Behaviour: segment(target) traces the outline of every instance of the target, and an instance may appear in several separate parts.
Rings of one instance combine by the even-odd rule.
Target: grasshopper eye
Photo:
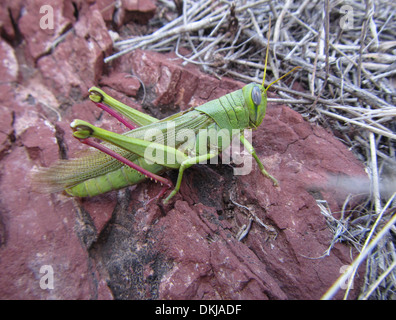
[[[253,101],[256,106],[261,104],[261,92],[259,87],[258,86],[254,86],[251,93],[251,97]]]

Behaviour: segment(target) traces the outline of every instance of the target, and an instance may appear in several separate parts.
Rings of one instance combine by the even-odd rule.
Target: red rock
[[[252,138],[257,151],[269,171],[279,180],[280,186],[275,189],[267,179],[263,180],[258,173],[253,172],[248,175],[239,177],[242,199],[242,204],[258,202],[259,207],[255,206],[255,212],[265,222],[270,222],[280,232],[274,243],[265,245],[260,241],[261,227],[248,236],[246,243],[259,257],[265,264],[269,274],[277,274],[277,279],[284,279],[281,283],[287,283],[287,287],[283,289],[291,299],[318,299],[339,275],[340,266],[351,263],[347,248],[338,243],[330,256],[314,259],[323,255],[329,246],[332,236],[326,226],[324,218],[320,213],[311,192],[321,193],[321,199],[328,201],[334,211],[339,211],[347,195],[326,188],[327,180],[332,174],[347,175],[351,177],[366,176],[362,165],[352,156],[344,145],[334,139],[331,134],[317,126],[313,126],[304,121],[301,116],[290,109],[284,106],[275,108],[269,107],[264,121]],[[328,271],[314,274],[317,269]],[[281,253],[289,250],[287,257]],[[319,284],[314,280],[319,277]],[[285,130],[287,122],[289,130]]]
[[[117,10],[116,5],[116,3],[112,0],[97,0],[96,3],[98,7],[98,8],[102,15],[105,22],[112,22],[113,20],[114,11]]]
[[[102,52],[107,55],[111,52],[112,46],[112,41],[105,24],[102,16],[97,6],[91,6],[86,14],[82,16],[79,20],[74,26],[77,36],[84,39],[88,39],[88,50],[92,52],[92,46],[93,44],[97,45]]]
[[[128,96],[136,96],[138,91],[140,87],[140,83],[138,79],[130,74],[126,73],[115,73],[113,72],[110,76],[106,77],[102,77],[100,80],[100,85],[104,86],[108,86],[114,89],[119,92],[124,94]]]
[[[2,82],[16,82],[17,80],[19,68],[18,62],[13,48],[5,41],[0,39],[0,73],[2,76]]]
[[[6,240],[2,247],[2,258],[0,262],[2,272],[0,294],[1,299],[81,299],[94,298],[94,288],[90,287],[92,282],[87,253],[81,246],[79,240],[73,230],[75,226],[75,217],[72,202],[59,200],[52,202],[49,196],[42,197],[32,194],[29,190],[30,183],[28,179],[31,165],[23,146],[15,149],[3,161],[2,178],[1,183],[2,221],[5,221]],[[43,266],[51,266],[53,270],[54,282],[54,289],[41,289],[40,280],[44,275],[39,272]]]
[[[25,147],[30,159],[34,161],[41,160],[45,161],[40,163],[43,166],[47,166],[55,162],[59,157],[58,150],[58,145],[55,136],[55,129],[47,122],[41,119],[37,119],[36,125],[26,128],[19,136],[24,147]],[[46,155],[45,157],[40,153],[44,152]],[[48,152],[48,149],[52,151]]]
[[[5,299],[93,299],[98,298],[107,299],[112,297],[108,287],[99,274],[93,272],[87,249],[97,237],[95,230],[101,227],[100,220],[92,221],[81,209],[80,205],[71,199],[60,194],[48,195],[32,192],[30,174],[34,165],[40,166],[49,164],[59,158],[59,148],[55,136],[55,129],[45,120],[39,118],[32,107],[26,104],[19,108],[15,108],[16,119],[9,124],[15,133],[15,139],[9,151],[2,159],[0,189],[1,211],[0,237],[1,253],[0,265],[2,272],[0,279],[0,298]],[[43,289],[40,285],[41,278],[46,275],[41,271],[44,266],[50,266],[53,271],[54,283],[53,289]],[[7,127],[7,111],[1,118],[5,130]],[[106,217],[105,210],[101,209],[101,218]]]
[[[78,88],[77,95],[87,96],[87,90],[97,82],[102,72],[104,55],[112,47],[112,42],[101,15],[97,9],[91,7],[85,18],[81,18],[75,25],[76,35],[70,32],[63,42],[59,44],[52,55],[41,58],[38,62],[38,66],[48,87],[66,97],[73,95],[74,88]]]
[[[155,11],[156,7],[153,1],[149,0],[122,0],[122,4],[125,8],[127,11],[131,11],[148,12]]]
[[[162,54],[140,50],[136,50],[131,54],[123,56],[120,59],[115,65],[115,69],[119,72],[130,72],[131,66],[134,74],[145,84],[148,96],[153,95],[156,97],[150,103],[154,108],[150,109],[155,114],[162,111],[162,106],[169,106],[168,111],[176,112],[179,109],[184,110],[190,107],[199,105],[209,100],[215,99],[227,93],[243,86],[241,82],[229,80],[225,78],[221,81],[200,73],[198,68],[194,66],[188,66],[184,69],[181,65],[181,60],[174,54]]]
[[[151,0],[122,0],[122,7],[125,11],[119,15],[121,15],[120,19],[124,24],[133,21],[137,22],[141,24],[147,24],[150,19],[154,16],[156,9],[155,3]]]
[[[111,0],[97,0],[96,3],[103,17],[104,21],[113,27],[119,28],[131,21],[137,22],[141,24],[146,24],[154,15],[156,10],[156,6],[154,2],[150,0],[123,0],[119,5]]]
[[[96,230],[95,231],[98,235],[102,232],[104,228],[111,218],[115,207],[117,203],[116,198],[114,193],[108,193],[108,194],[90,198],[85,198],[80,200],[81,207],[89,213]]]
[[[185,202],[177,201],[175,205],[175,209],[169,212],[166,217],[162,218],[158,227],[164,233],[161,240],[161,249],[173,262],[174,268],[164,275],[160,285],[160,299],[178,299],[182,297],[186,299],[287,299],[277,283],[266,271],[266,267],[257,258],[253,252],[249,250],[240,242],[232,240],[233,236],[224,220],[218,220],[216,211],[201,204],[192,208]]]
[[[3,106],[0,106],[0,159],[2,159],[5,155],[5,154],[9,149],[11,145],[11,137],[13,133],[12,123],[13,121],[11,111],[7,108]]]
[[[140,50],[136,50],[130,54],[124,55],[114,62],[114,68],[116,72],[130,73],[132,68],[135,75],[138,75],[141,81],[147,85],[153,86],[158,82],[159,76],[159,69],[161,65],[158,61],[159,57],[161,57],[158,53]],[[162,56],[162,60],[164,60],[164,56]],[[155,59],[155,61],[152,60]]]
[[[16,37],[16,33],[12,21],[18,21],[20,17],[21,11],[22,6],[24,1],[20,0],[2,0],[2,6],[0,6],[0,31],[1,35],[5,37],[8,41],[13,42]]]
[[[52,1],[50,5],[46,0],[39,0],[37,1],[26,1],[24,6],[23,13],[18,23],[19,28],[26,42],[29,53],[33,58],[35,60],[52,49],[54,44],[58,37],[62,35],[67,29],[71,27],[74,17],[64,17],[64,10],[69,11],[68,6],[71,6],[71,3],[60,0]],[[52,10],[53,16],[51,13],[45,6],[49,6]],[[42,8],[42,13],[39,12]]]

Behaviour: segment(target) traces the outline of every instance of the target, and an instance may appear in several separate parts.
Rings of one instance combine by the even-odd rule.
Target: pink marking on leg
[[[80,142],[92,147],[93,147],[105,153],[119,161],[143,174],[147,177],[159,182],[165,185],[169,188],[173,187],[172,186],[172,183],[167,179],[153,173],[143,168],[129,160],[123,157],[117,153],[101,144],[90,140],[91,139],[81,139],[77,138]]]
[[[100,102],[95,102],[96,105],[103,110],[108,113],[122,123],[128,128],[132,130],[136,128],[137,128],[137,126],[129,122],[123,118],[108,106]]]

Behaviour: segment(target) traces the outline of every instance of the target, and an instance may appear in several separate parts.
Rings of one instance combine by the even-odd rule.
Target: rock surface
[[[327,187],[329,176],[365,176],[363,167],[346,147],[323,128],[308,123],[297,113],[283,105],[269,105],[263,124],[253,134],[252,142],[266,167],[280,181],[277,188],[260,174],[253,160],[251,174],[235,176],[231,165],[197,165],[186,171],[180,192],[168,207],[145,203],[159,192],[160,186],[149,181],[118,191],[87,199],[73,199],[60,194],[36,194],[31,189],[29,175],[33,167],[50,165],[62,157],[69,157],[86,148],[71,137],[69,123],[76,117],[113,131],[121,132],[125,129],[87,100],[87,89],[92,85],[98,85],[117,99],[157,117],[162,117],[216,98],[242,87],[242,83],[229,79],[218,80],[202,73],[194,66],[183,67],[174,55],[136,51],[115,61],[111,67],[103,65],[103,57],[109,53],[111,42],[106,23],[121,23],[110,19],[116,16],[102,10],[112,1],[76,1],[72,9],[66,2],[58,1],[55,10],[59,18],[52,33],[28,28],[30,24],[36,24],[41,2],[31,1],[24,3],[9,1],[1,9],[0,69],[3,76],[0,86],[0,269],[0,299],[318,299],[339,276],[341,266],[351,263],[350,246],[337,243],[328,256],[322,256],[329,246],[332,236],[314,198],[325,199],[334,213],[339,211],[346,195]],[[136,7],[124,6],[126,11],[143,11],[150,14],[154,11],[152,1],[139,1]],[[242,241],[238,241],[237,234],[255,215],[267,228],[253,221],[250,231]],[[54,39],[67,29],[71,30],[55,48],[47,50]],[[15,31],[9,14],[19,28]],[[144,95],[140,81],[146,86]],[[168,173],[174,182],[175,173]],[[353,290],[352,299],[359,291]]]

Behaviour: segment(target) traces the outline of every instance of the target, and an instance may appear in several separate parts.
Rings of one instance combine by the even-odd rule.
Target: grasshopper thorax
[[[249,115],[249,128],[256,129],[262,122],[266,112],[267,102],[267,96],[266,89],[262,86],[255,83],[251,83],[242,88],[244,98]]]

